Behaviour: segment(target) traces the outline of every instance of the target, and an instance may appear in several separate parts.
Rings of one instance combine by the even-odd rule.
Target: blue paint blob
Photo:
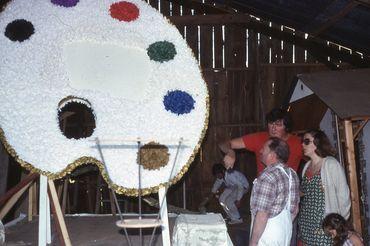
[[[173,90],[175,91],[168,91],[168,92],[164,97],[163,102],[166,110],[178,115],[190,113],[194,108],[195,101],[192,96],[188,93],[183,91],[177,90]]]
[[[51,1],[53,4],[68,8],[70,7],[74,7],[79,1],[80,0],[51,0]]]

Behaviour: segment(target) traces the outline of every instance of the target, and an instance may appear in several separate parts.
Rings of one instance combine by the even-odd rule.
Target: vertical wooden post
[[[39,217],[38,238],[38,246],[43,246],[47,245],[47,198],[48,200],[47,193],[47,177],[43,175],[40,175],[40,179],[39,206]]]
[[[117,215],[116,214],[116,208],[113,197],[114,195],[111,193],[115,191],[112,191],[110,188],[109,191],[109,195],[111,210],[113,216]]]
[[[28,190],[28,221],[32,221],[33,215],[33,209],[34,211],[33,206],[34,202],[33,200],[35,199],[33,195],[34,195],[33,190],[33,186],[37,184],[34,184],[36,183],[32,184],[30,188]]]
[[[28,221],[32,221],[33,213],[32,214],[33,210],[33,199],[34,199],[32,191],[32,186],[28,188],[28,213],[27,211],[28,216],[26,217],[28,217]]]
[[[166,189],[163,185],[162,187],[160,187],[158,192],[159,200],[158,198],[159,205],[160,215],[162,222],[162,227],[161,225],[162,231],[162,245],[165,246],[169,246],[171,245],[170,240],[169,224],[168,217],[167,205],[166,194]]]
[[[186,209],[186,181],[184,177],[183,182],[182,190],[183,192],[183,209]]]
[[[67,205],[68,193],[68,177],[65,177],[65,178],[63,186],[63,190],[62,207],[62,213],[65,214],[66,212]]]
[[[101,190],[100,192],[102,181],[102,177],[99,173],[98,176],[96,188],[95,199],[95,214],[99,214],[100,210],[101,194]]]
[[[52,209],[54,216],[54,220],[56,224],[56,228],[58,232],[60,239],[60,241],[61,245],[68,246],[72,245],[70,239],[65,222],[64,218],[57,195],[54,183],[54,181],[48,179],[49,196],[52,202],[51,205],[52,205]]]
[[[63,187],[63,183],[59,184],[61,185],[58,185],[57,189],[57,193],[58,199],[59,200],[61,201],[62,199]]]
[[[353,132],[352,123],[349,119],[344,121],[345,145],[346,146],[345,150],[345,154],[348,165],[348,174],[350,190],[351,198],[351,209],[353,224],[353,226],[356,231],[361,233],[362,230],[361,225],[360,209],[359,202],[359,196],[357,178],[356,166],[355,159],[354,145]]]
[[[7,189],[8,174],[9,158],[9,157],[6,150],[4,148],[2,144],[0,144],[0,184],[0,196],[1,196],[6,193]]]
[[[32,205],[32,215],[37,215],[38,213],[38,200],[37,185],[35,181],[34,183],[31,187],[30,189],[32,190],[32,195],[33,193],[32,198],[33,196]]]

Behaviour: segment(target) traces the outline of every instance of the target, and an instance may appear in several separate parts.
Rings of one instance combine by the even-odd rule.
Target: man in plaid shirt
[[[292,232],[292,222],[298,213],[299,193],[299,180],[295,171],[285,165],[289,157],[289,147],[285,141],[275,137],[271,137],[264,145],[260,152],[261,157],[261,161],[266,167],[260,175],[254,182],[251,199],[252,227],[250,245],[289,245]]]

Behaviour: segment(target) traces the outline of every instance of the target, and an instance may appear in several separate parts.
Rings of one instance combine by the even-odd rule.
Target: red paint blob
[[[120,21],[123,21],[128,22],[133,21],[137,19],[139,15],[139,8],[134,4],[126,1],[123,1],[112,4],[110,7],[110,16]]]

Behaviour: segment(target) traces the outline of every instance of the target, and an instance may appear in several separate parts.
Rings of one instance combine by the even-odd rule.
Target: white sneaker
[[[243,223],[243,219],[241,218],[237,219],[233,220],[235,219],[233,219],[229,221],[228,222],[229,225],[234,225]]]

